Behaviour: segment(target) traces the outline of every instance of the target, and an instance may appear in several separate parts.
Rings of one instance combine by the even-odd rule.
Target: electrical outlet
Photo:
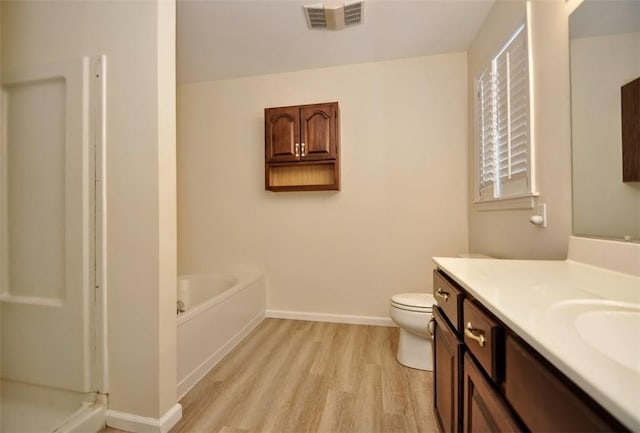
[[[547,225],[546,204],[542,203],[535,206],[535,209],[536,215],[541,217],[542,219],[542,223],[538,226],[545,228],[547,227]]]

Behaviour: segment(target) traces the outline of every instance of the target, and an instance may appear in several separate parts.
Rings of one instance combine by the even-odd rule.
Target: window
[[[476,81],[476,116],[478,175],[477,184],[477,201],[481,202],[518,197],[532,196],[531,173],[532,168],[530,130],[529,66],[526,28],[523,24],[494,58]]]

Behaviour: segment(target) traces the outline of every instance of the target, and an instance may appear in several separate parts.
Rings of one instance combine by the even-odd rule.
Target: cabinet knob
[[[301,147],[302,151],[302,155],[303,157],[307,155],[306,154],[305,144],[306,143],[302,142]]]
[[[471,339],[476,340],[480,347],[484,347],[485,345],[485,339],[484,332],[480,330],[476,329],[474,329],[471,323],[472,322],[468,322],[465,328],[464,334]]]
[[[446,302],[447,302],[449,297],[449,293],[445,291],[441,288],[438,288],[435,295],[440,298],[441,298]]]
[[[294,148],[295,157],[299,157],[300,155],[300,150],[299,152],[300,147],[299,143],[295,143]],[[304,146],[304,144],[302,145]],[[302,148],[304,149],[304,147]]]

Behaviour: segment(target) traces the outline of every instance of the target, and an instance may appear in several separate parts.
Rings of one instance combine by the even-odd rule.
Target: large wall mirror
[[[622,182],[621,108],[620,93],[622,86],[640,77],[640,0],[584,0],[569,17],[570,30],[572,129],[573,197],[573,233],[578,236],[601,237],[630,240],[640,243],[640,182]]]

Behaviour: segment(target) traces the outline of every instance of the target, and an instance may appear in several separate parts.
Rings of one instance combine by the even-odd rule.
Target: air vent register
[[[340,4],[331,3],[308,5],[304,6],[308,26],[312,29],[321,28],[325,28],[329,30],[339,30],[351,25],[362,23],[363,9],[363,2],[359,2],[346,3]]]

